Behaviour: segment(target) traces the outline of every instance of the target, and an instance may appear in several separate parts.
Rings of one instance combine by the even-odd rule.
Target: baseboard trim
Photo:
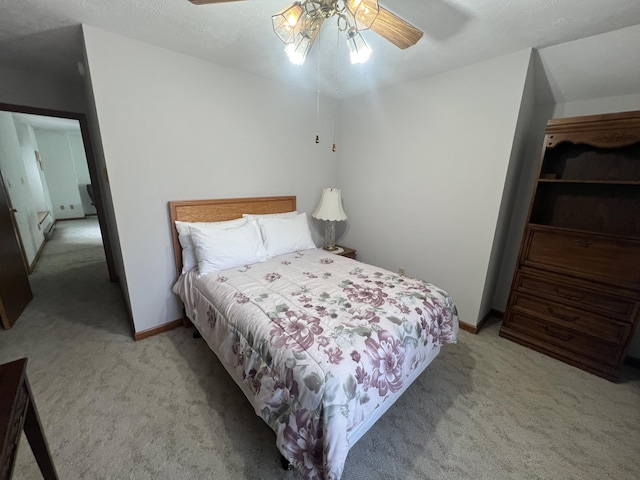
[[[29,264],[29,269],[28,273],[30,274],[34,271],[38,261],[39,261],[40,257],[47,242],[47,241],[46,237],[41,244],[35,256],[34,257],[33,261],[30,266]]]
[[[462,330],[469,332],[473,334],[477,334],[482,328],[486,322],[489,318],[493,317],[501,319],[504,318],[504,312],[495,309],[491,309],[479,322],[477,325],[473,325],[460,321],[459,320],[459,325]]]
[[[171,330],[183,325],[183,320],[182,318],[162,325],[138,332],[134,332],[134,340],[137,341]]]
[[[459,325],[460,329],[466,331],[470,333],[475,334],[477,333],[477,327],[476,325],[472,325],[461,321],[459,321]]]
[[[83,216],[77,217],[58,218],[54,221],[59,222],[67,221],[80,220],[85,219],[85,215],[83,213]]]

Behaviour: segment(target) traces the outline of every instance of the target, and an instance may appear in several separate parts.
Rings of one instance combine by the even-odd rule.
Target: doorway
[[[67,218],[85,218],[87,214],[97,218],[109,280],[115,283],[118,279],[113,259],[113,255],[102,195],[101,180],[92,145],[87,121],[84,114],[58,111],[0,103],[0,114],[15,116],[20,123],[32,119],[42,127],[47,123],[69,129],[69,132],[62,135],[43,135],[42,142],[52,158],[67,148],[73,161],[66,168],[76,176],[71,180],[59,180],[60,171],[44,175],[44,160],[39,147],[33,148],[38,143],[32,127],[25,128],[22,124],[15,134],[17,145],[11,153],[19,163],[23,164],[20,171],[11,172],[13,181],[21,183],[21,188],[14,190],[22,192],[22,197],[11,202],[10,208],[0,214],[13,216],[12,221],[15,227],[26,273],[33,269],[40,251],[46,242],[46,236],[52,234],[55,222]],[[62,202],[53,191],[58,190],[64,182],[75,182],[75,191],[70,193],[73,200]],[[30,219],[26,220],[18,217],[17,201],[23,208],[28,202]],[[3,318],[5,329],[8,322]],[[82,163],[77,163],[78,158],[82,158]],[[31,198],[25,200],[27,193]],[[5,303],[11,299],[2,299]]]

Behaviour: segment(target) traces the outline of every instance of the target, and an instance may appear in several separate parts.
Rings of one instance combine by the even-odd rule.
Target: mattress
[[[458,320],[454,302],[448,294],[432,284],[329,253],[321,249],[311,249],[275,257],[265,262],[199,276],[197,270],[181,276],[173,288],[185,305],[186,313],[251,403],[256,413],[274,430],[278,449],[306,479],[340,479],[349,449],[425,369],[444,344],[456,342],[458,332]]]

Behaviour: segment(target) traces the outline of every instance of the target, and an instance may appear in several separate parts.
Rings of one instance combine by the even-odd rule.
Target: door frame
[[[115,266],[112,248],[102,195],[102,188],[99,171],[93,148],[88,121],[86,115],[82,113],[70,112],[9,104],[0,103],[0,110],[12,112],[29,114],[53,117],[76,120],[79,122],[88,168],[94,194],[94,201],[101,232],[103,246],[108,270],[109,278],[110,282],[118,282],[118,277]]]

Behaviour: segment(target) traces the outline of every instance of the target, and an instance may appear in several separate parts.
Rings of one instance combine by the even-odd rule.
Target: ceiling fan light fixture
[[[303,5],[299,2],[294,2],[293,4],[272,16],[272,22],[274,31],[276,34],[284,43],[289,44],[294,42],[298,25],[301,18],[304,12]]]
[[[344,3],[347,10],[352,16],[358,30],[365,30],[371,27],[378,15],[379,11],[378,0],[345,0]]]
[[[367,62],[372,52],[372,51],[360,33],[355,27],[351,27],[347,32],[347,42],[350,54],[350,59],[352,64],[361,64]]]
[[[303,65],[306,58],[318,35],[323,22],[324,18],[319,16],[308,21],[308,26],[300,29],[296,36],[295,42],[287,44],[285,50],[291,63],[298,65]]]

